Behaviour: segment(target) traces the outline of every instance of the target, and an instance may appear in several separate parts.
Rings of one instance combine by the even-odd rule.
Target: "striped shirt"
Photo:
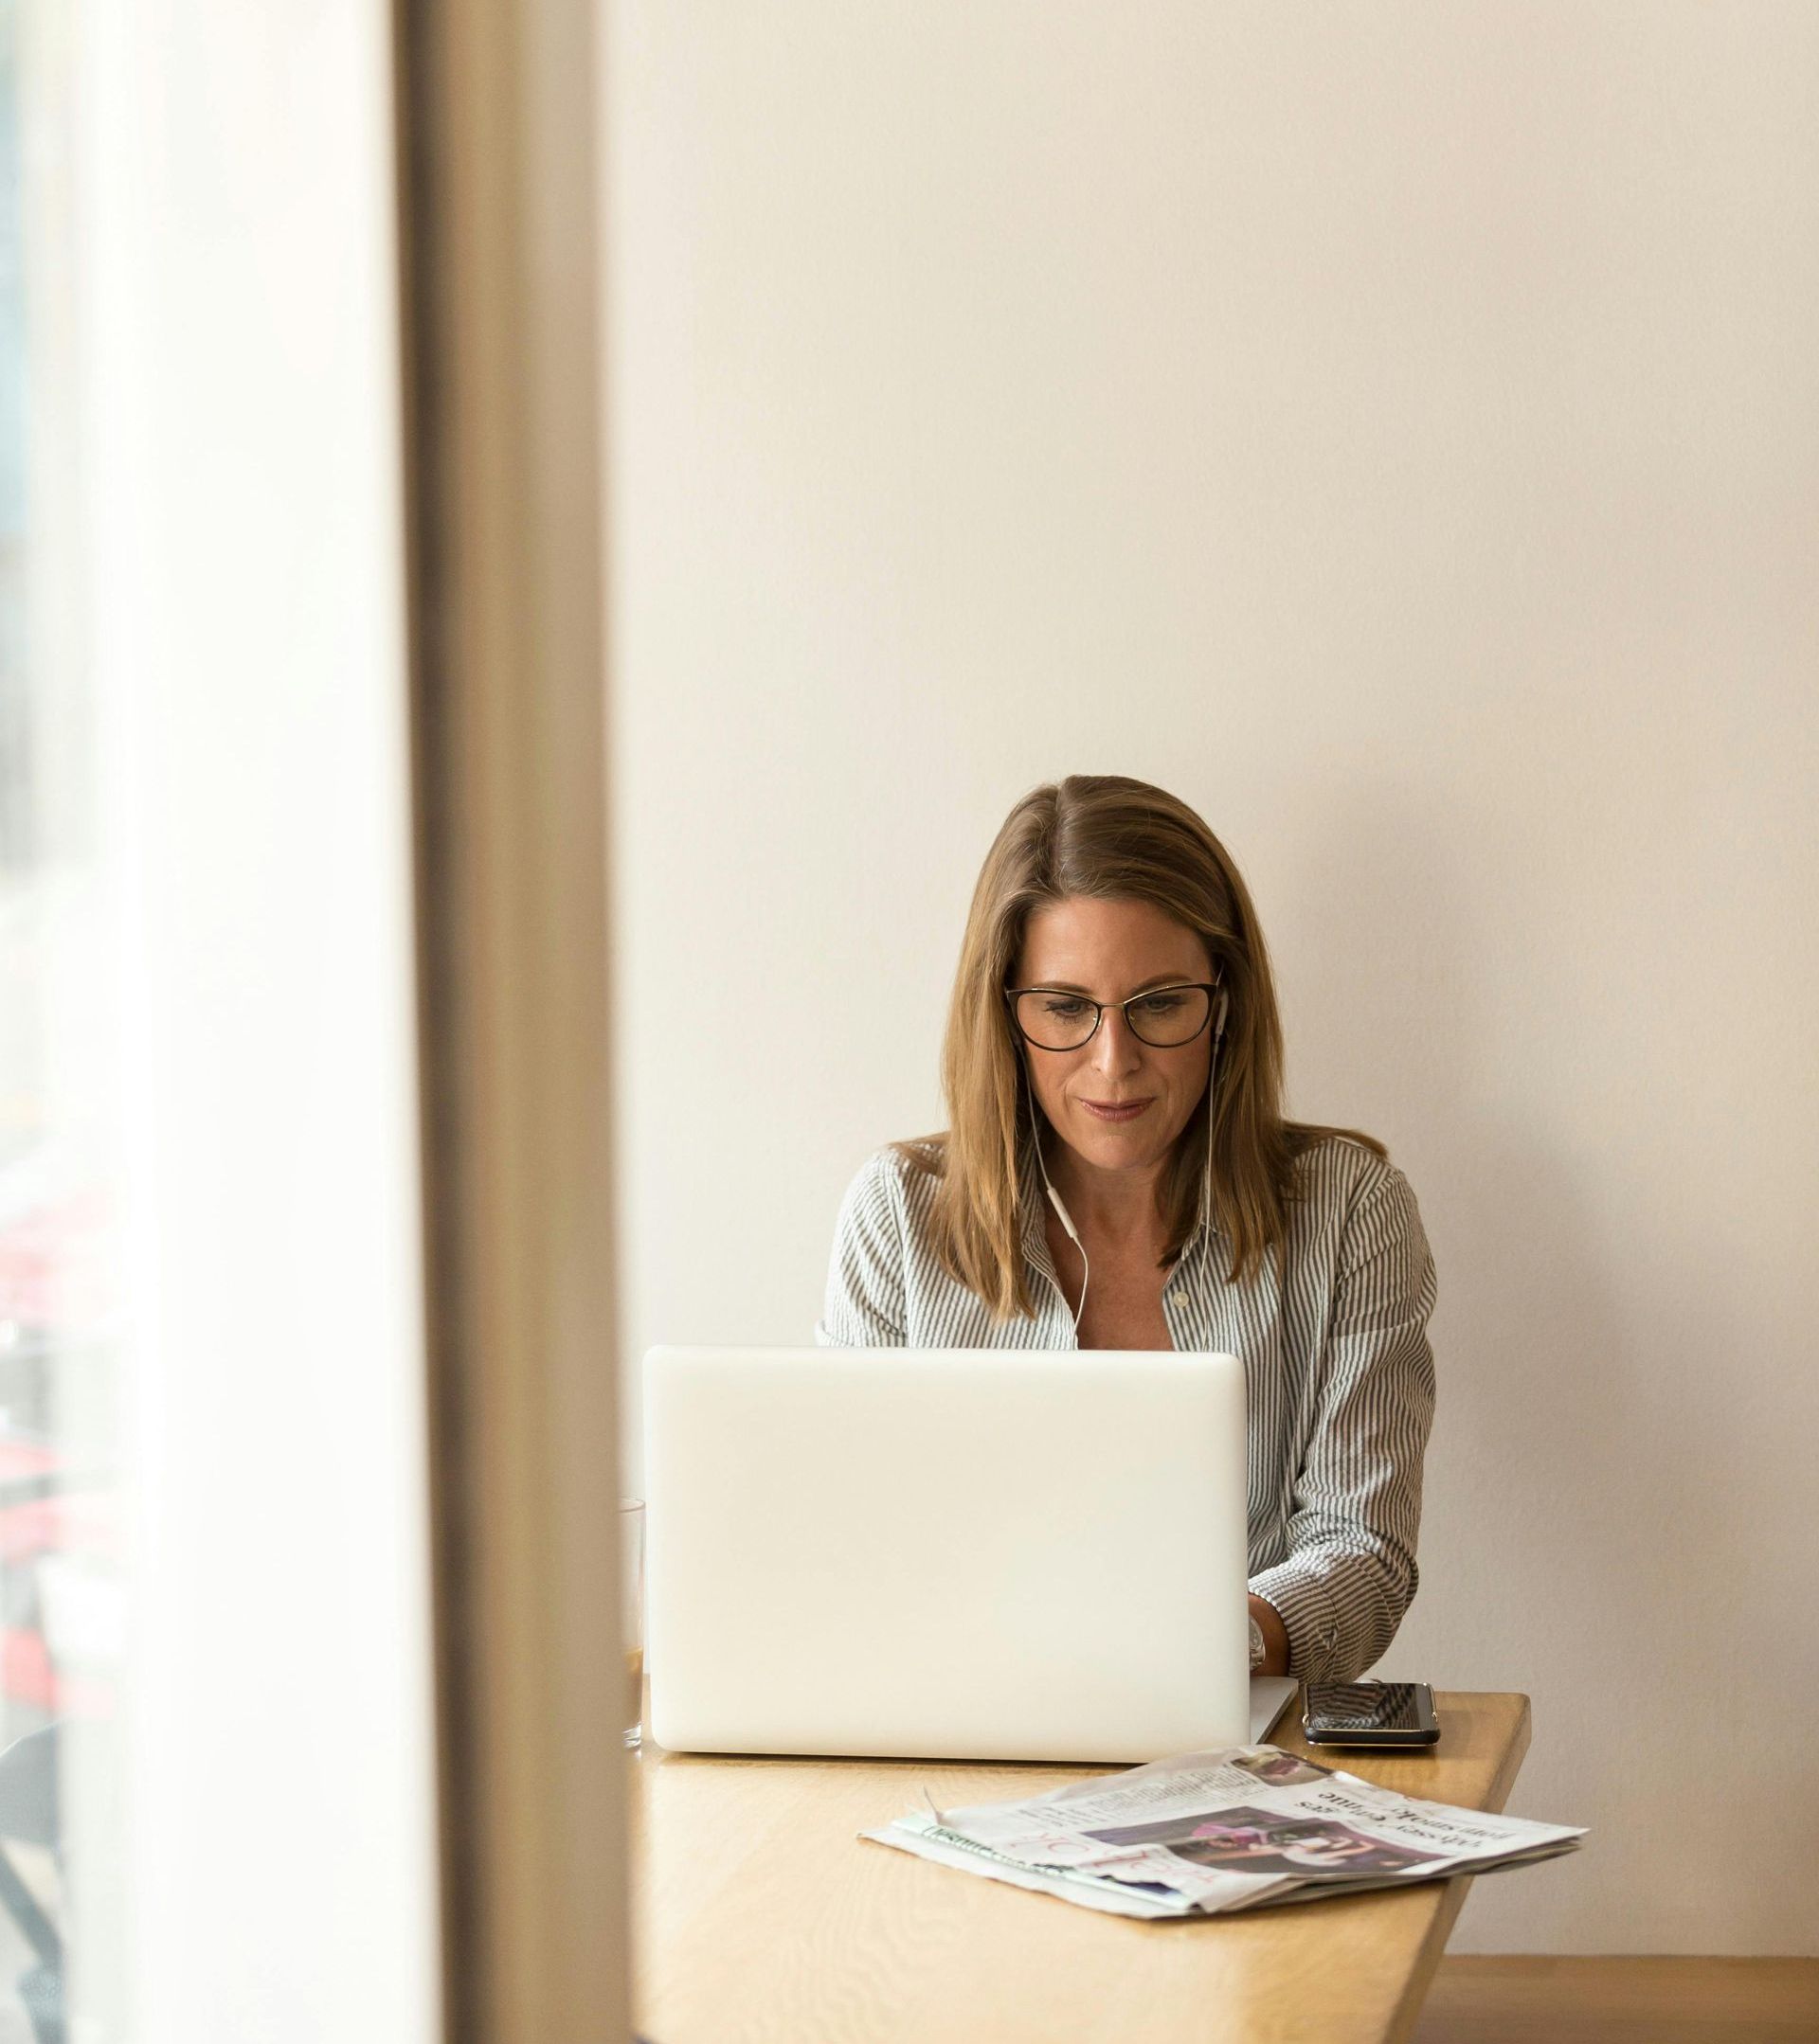
[[[1175,1350],[1233,1353],[1244,1363],[1247,1401],[1249,1588],[1282,1615],[1293,1676],[1310,1683],[1352,1681],[1384,1654],[1415,1591],[1422,1460],[1434,1408],[1434,1369],[1426,1328],[1436,1299],[1435,1271],[1413,1192],[1402,1173],[1357,1141],[1324,1137],[1297,1159],[1299,1195],[1288,1204],[1286,1257],[1270,1256],[1253,1278],[1231,1283],[1229,1240],[1203,1218],[1167,1279],[1162,1306]],[[840,1209],[818,1343],[831,1346],[1062,1350],[1077,1347],[1075,1329],[1047,1246],[1033,1150],[1026,1158],[1020,1209],[1037,1316],[994,1325],[982,1300],[942,1269],[929,1244],[935,1180],[888,1148],[872,1156],[853,1179]]]

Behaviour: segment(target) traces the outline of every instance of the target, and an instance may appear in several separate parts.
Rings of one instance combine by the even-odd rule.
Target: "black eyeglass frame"
[[[1079,1051],[1093,1040],[1109,1006],[1119,1009],[1131,1034],[1147,1048],[1170,1049],[1185,1048],[1197,1040],[1211,1025],[1222,981],[1209,982],[1178,982],[1148,988],[1122,1002],[1100,1003],[1071,989],[1036,985],[1027,988],[1001,988],[1014,1030],[1029,1046],[1058,1055]],[[1091,1030],[1076,1044],[1062,1048],[1045,1044],[1031,1035],[1018,1017],[1017,1002],[1024,994],[1046,992],[1084,1002],[1095,1010]],[[1209,997],[1203,1021],[1191,1036],[1170,1044],[1157,1044],[1143,1034],[1128,1012],[1138,1002],[1162,995],[1182,991],[1203,991]]]

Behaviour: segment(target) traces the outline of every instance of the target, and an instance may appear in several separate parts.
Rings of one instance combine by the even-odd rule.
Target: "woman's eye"
[[[1142,1012],[1147,1016],[1160,1017],[1178,1013],[1184,1003],[1184,995],[1171,993],[1146,996],[1141,1003]]]
[[[1044,1002],[1044,1013],[1061,1018],[1077,1017],[1085,1013],[1087,1004],[1082,1000],[1061,996],[1051,996]]]

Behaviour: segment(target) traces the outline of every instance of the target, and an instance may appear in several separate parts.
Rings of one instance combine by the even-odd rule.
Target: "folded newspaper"
[[[860,1836],[947,1865],[1125,1916],[1161,1918],[1222,1913],[1521,1864],[1576,1849],[1585,1828],[1545,1824],[1408,1797],[1263,1744],[1187,1754],[1078,1782],[1027,1801],[913,1813]]]

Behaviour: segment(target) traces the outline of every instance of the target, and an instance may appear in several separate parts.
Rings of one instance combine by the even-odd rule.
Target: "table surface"
[[[918,1859],[855,1836],[921,1805],[924,1784],[943,1808],[1032,1794],[1106,1767],[706,1756],[669,1753],[649,1744],[630,1761],[638,2029],[655,2044],[1130,2044],[1220,2038],[1355,2044],[1407,2037],[1469,1882],[1465,1877],[1223,1918],[1152,1923],[1115,1918]],[[1413,1796],[1501,1810],[1529,1743],[1529,1700],[1522,1694],[1444,1693],[1435,1697],[1443,1733],[1436,1748],[1393,1756],[1319,1748],[1312,1757]],[[1296,1699],[1272,1743],[1304,1754]]]

